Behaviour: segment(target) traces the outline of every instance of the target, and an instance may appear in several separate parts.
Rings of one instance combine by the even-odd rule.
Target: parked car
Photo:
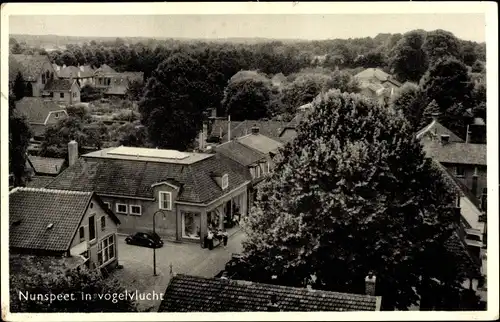
[[[160,248],[163,246],[163,242],[161,238],[158,234],[151,232],[137,232],[137,233],[127,236],[125,240],[127,244],[147,247],[154,248]]]

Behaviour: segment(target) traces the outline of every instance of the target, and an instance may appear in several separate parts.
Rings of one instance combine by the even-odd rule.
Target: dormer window
[[[223,190],[227,189],[229,184],[228,174],[224,174],[222,177],[222,179],[221,186]]]

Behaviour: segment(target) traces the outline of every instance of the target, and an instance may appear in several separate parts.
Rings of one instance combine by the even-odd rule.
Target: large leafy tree
[[[25,271],[21,274],[10,274],[10,308],[12,312],[19,313],[80,312],[84,313],[99,312],[137,312],[137,303],[129,298],[117,298],[118,295],[125,292],[125,288],[115,279],[110,277],[104,278],[97,270],[75,269],[67,271],[57,270],[47,272],[40,268],[42,266],[24,267],[17,269]],[[39,294],[48,298],[51,294],[64,296],[73,294],[73,299],[46,301],[25,300],[19,294]],[[35,263],[36,259],[30,259]]]
[[[391,99],[390,106],[396,110],[400,110],[406,118],[416,132],[419,128],[424,107],[425,107],[425,100],[420,89],[416,84],[412,83],[405,83],[396,93]]]
[[[222,101],[222,108],[226,111],[226,115],[230,115],[233,120],[256,120],[272,116],[271,106],[271,102],[273,98],[273,89],[272,82],[266,76],[256,72],[250,71],[242,71],[235,74],[230,80],[224,92],[224,97]]]
[[[205,105],[205,96],[208,91],[205,81],[207,77],[207,73],[204,67],[200,65],[198,61],[185,54],[174,54],[159,65],[147,82],[142,99],[139,104],[139,108],[142,123],[146,126],[150,141],[157,147],[184,150],[189,148],[201,127]]]
[[[444,125],[461,137],[465,137],[465,132],[464,125],[467,109],[471,107],[474,84],[471,80],[467,67],[460,61],[453,57],[449,57],[438,60],[421,79],[421,87],[428,103],[435,100],[440,109],[442,116],[443,125]]]
[[[9,170],[14,176],[14,186],[20,186],[24,185],[26,178],[26,174],[25,167],[27,159],[27,151],[32,134],[32,132],[25,116],[19,113],[15,108],[15,102],[11,99],[9,99]]]
[[[393,72],[397,78],[403,81],[418,81],[426,71],[428,66],[427,56],[425,52],[422,48],[426,38],[426,33],[422,30],[415,30],[407,33],[402,37],[392,49],[390,55],[390,66],[393,70]]]
[[[68,156],[67,144],[72,140],[76,140],[80,153],[84,147],[92,147],[100,149],[108,134],[106,126],[101,122],[93,122],[89,112],[84,106],[71,106],[67,108],[68,117],[47,128],[41,146],[41,155],[49,157],[57,157],[64,158]]]
[[[248,235],[242,260],[229,268],[229,273],[241,278],[268,283],[301,286],[312,283],[314,288],[357,293],[364,293],[364,277],[371,272],[377,276],[376,294],[382,296],[383,309],[406,309],[428,290],[427,286],[439,280],[435,287],[452,294],[457,293],[463,276],[456,259],[444,246],[451,234],[454,226],[453,194],[439,171],[429,159],[424,158],[424,153],[411,128],[401,115],[357,95],[330,91],[315,104],[315,109],[298,128],[298,134],[293,143],[286,145],[279,155],[274,173],[259,191],[255,206],[243,222]]]
[[[425,41],[422,47],[426,54],[429,60],[430,65],[435,63],[442,58],[449,56],[453,57],[457,59],[462,59],[463,54],[461,42],[450,32],[443,30],[439,29],[427,33]]]

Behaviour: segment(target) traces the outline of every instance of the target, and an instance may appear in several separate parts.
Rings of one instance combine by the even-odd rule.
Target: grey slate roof
[[[44,188],[49,184],[56,178],[52,176],[44,176],[34,175],[36,176],[32,176],[28,182],[26,183],[26,187],[33,188]]]
[[[90,202],[94,196],[93,192],[66,191],[38,188],[16,188],[9,193],[9,246],[16,249],[33,250],[40,250],[62,252],[69,250],[71,242]],[[118,219],[110,210],[103,206],[115,222],[119,223]],[[52,228],[47,228],[49,224],[53,224]],[[97,198],[97,202],[102,202]]]
[[[245,166],[248,166],[257,162],[261,160],[265,160],[266,156],[263,154],[251,148],[246,146],[235,140],[216,146],[215,149],[218,152],[224,155]]]
[[[269,155],[269,153],[277,153],[279,149],[283,146],[283,143],[259,133],[260,134],[251,134],[241,137],[237,139],[238,142],[244,145],[260,152],[266,155]]]
[[[72,86],[72,83],[67,79],[51,79],[46,85],[44,89],[46,91],[70,91]]]
[[[94,191],[98,194],[105,194],[120,195],[129,197],[154,198],[152,185],[159,182],[170,180],[175,180],[181,184],[181,190],[177,198],[178,201],[198,203],[204,203],[212,201],[250,180],[247,175],[247,169],[221,154],[215,154],[210,157],[192,164],[181,164],[150,161],[117,159],[82,156],[75,164],[63,171],[47,188],[68,190],[87,191]],[[214,172],[227,173],[229,178],[229,188],[223,191],[211,175]]]
[[[487,153],[486,144],[476,144],[452,142],[445,144],[443,144],[437,141],[428,141],[424,143],[423,148],[429,157],[431,157],[441,163],[472,165],[479,165],[486,166],[487,162]]]
[[[236,126],[231,128],[231,139],[241,137],[251,133],[251,128],[255,126],[259,127],[259,132],[264,135],[278,141],[281,133],[286,126],[286,122],[279,121],[265,120],[244,120],[246,121],[239,122]],[[225,134],[222,139],[222,142],[226,142],[228,140],[227,129]]]
[[[380,298],[373,296],[332,292],[257,283],[243,281],[198,277],[183,275],[176,275],[171,280],[165,294],[164,299],[159,308],[159,312],[239,312],[272,311],[373,311],[379,310]],[[269,306],[273,293],[276,297],[276,309]]]

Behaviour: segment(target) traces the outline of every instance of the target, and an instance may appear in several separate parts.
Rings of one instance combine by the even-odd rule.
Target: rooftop
[[[77,228],[89,204],[93,194],[89,192],[67,191],[45,189],[43,188],[15,188],[9,194],[9,231],[10,241],[9,246],[14,248],[21,249],[56,251],[64,252],[68,250]]]
[[[441,135],[447,135],[450,137],[449,140],[451,142],[465,142],[453,132],[447,128],[434,118],[431,123],[419,131],[418,131],[416,135],[418,139],[422,139],[427,138],[439,140]]]
[[[119,147],[113,147],[104,149],[86,154],[85,157],[92,157],[116,159],[127,160],[160,162],[182,164],[191,164],[212,157],[212,154],[200,153],[182,152],[174,150],[143,148],[121,146]]]
[[[151,156],[135,156],[130,149],[117,151],[126,151],[121,154],[108,154],[113,148],[100,151],[93,152],[83,156],[72,166],[63,171],[55,180],[48,185],[49,188],[85,191],[94,191],[98,194],[124,196],[130,198],[143,198],[152,199],[154,190],[153,186],[165,181],[174,180],[180,184],[180,190],[176,201],[199,203],[210,202],[249,181],[247,174],[247,169],[225,156],[218,154],[187,153],[189,157],[180,159],[185,156],[177,151],[164,154],[166,158]],[[228,188],[223,190],[211,174],[215,172],[228,174],[229,182]],[[144,149],[150,151],[155,149]],[[152,153],[161,153],[161,151]]]
[[[259,133],[253,133],[239,138],[238,137],[237,141],[244,145],[260,152],[267,155],[270,153],[277,153],[280,147],[284,144],[280,142]]]
[[[25,97],[20,100],[16,102],[16,109],[22,114],[26,116],[29,123],[33,123],[44,124],[50,112],[63,111],[67,110],[62,106],[51,100],[44,99],[39,97]]]
[[[20,71],[25,81],[36,81],[40,75],[44,64],[46,63],[50,64],[49,56],[43,55],[36,55],[14,54],[9,54],[9,81],[14,81],[18,73]]]
[[[56,175],[61,172],[61,170],[65,162],[65,159],[59,158],[50,158],[46,157],[34,156],[28,156],[28,161],[31,166],[37,174],[41,174]]]
[[[432,158],[441,163],[486,166],[487,162],[487,153],[486,144],[476,144],[468,143],[450,142],[446,144],[433,140],[424,142],[423,148],[427,155]]]
[[[159,312],[239,312],[272,311],[374,311],[380,310],[381,298],[367,295],[341,293],[318,290],[309,290],[305,288],[299,288],[250,282],[246,281],[198,277],[183,275],[176,275],[171,280],[165,292],[165,297],[159,308]]]
[[[237,162],[245,166],[248,166],[257,162],[261,160],[265,160],[266,156],[259,152],[251,148],[244,145],[236,140],[234,140],[221,144],[215,147],[215,150],[223,154]]]
[[[70,91],[73,84],[72,82],[71,82],[67,79],[56,79],[54,78],[49,81],[46,85],[44,89],[46,91]]]

